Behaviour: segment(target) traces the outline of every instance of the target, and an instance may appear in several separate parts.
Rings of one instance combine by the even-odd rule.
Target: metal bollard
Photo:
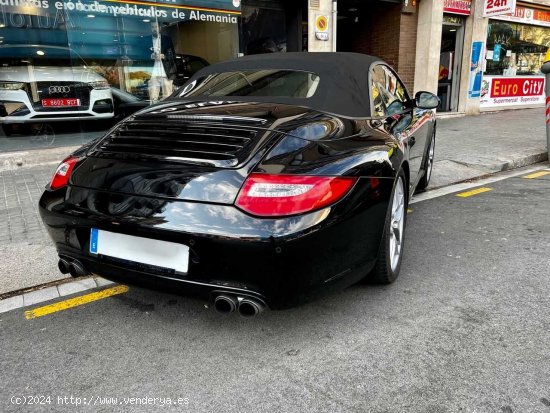
[[[545,74],[545,87],[546,103],[545,107],[546,111],[546,127],[547,147],[548,155],[550,159],[550,47],[547,51],[543,65],[541,68],[542,73]]]

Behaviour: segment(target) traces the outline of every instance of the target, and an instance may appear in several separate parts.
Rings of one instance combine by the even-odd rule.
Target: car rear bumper
[[[288,308],[335,290],[341,289],[361,279],[374,265],[378,252],[392,180],[382,178],[383,183],[374,191],[361,183],[352,191],[365,197],[360,208],[348,209],[345,199],[335,206],[301,216],[276,219],[260,219],[249,216],[231,205],[218,205],[178,201],[154,200],[138,196],[104,195],[103,205],[109,209],[107,198],[116,197],[117,203],[127,203],[123,218],[114,214],[106,214],[89,200],[100,195],[95,191],[72,187],[68,190],[46,191],[40,201],[40,213],[60,256],[80,260],[90,272],[116,281],[195,296],[209,301],[219,292],[253,296],[263,301],[272,309]],[[179,243],[189,246],[190,252],[189,271],[185,274],[156,267],[152,268],[89,253],[90,227],[130,235]]]

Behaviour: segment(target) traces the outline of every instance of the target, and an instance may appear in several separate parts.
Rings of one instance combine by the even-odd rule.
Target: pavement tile
[[[41,303],[45,301],[51,300],[59,297],[59,293],[57,287],[53,286],[54,287],[49,287],[42,289],[23,294],[24,305],[26,306],[33,305],[37,303]]]
[[[91,278],[86,278],[81,280],[77,280],[67,283],[58,285],[57,287],[60,296],[64,296],[77,293],[83,291],[94,288],[97,288],[97,285],[93,277],[89,277]]]
[[[24,296],[20,295],[19,296],[11,297],[6,299],[0,300],[0,313],[1,313],[13,310],[19,308],[23,307],[23,297]]]
[[[109,285],[114,284],[114,282],[100,277],[95,277],[95,280],[98,287],[101,287]]]

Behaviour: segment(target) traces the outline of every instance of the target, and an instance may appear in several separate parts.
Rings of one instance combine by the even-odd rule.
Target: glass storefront
[[[544,103],[544,88],[545,80],[540,71],[547,49],[550,44],[550,12],[518,6],[514,14],[499,16],[489,20],[486,45],[485,68],[481,88],[480,108],[492,110],[500,108],[540,105]]]
[[[21,137],[30,137],[36,145],[79,145],[100,135],[114,123],[134,112],[168,96],[198,70],[207,65],[247,54],[287,51],[287,15],[281,1],[251,0],[243,4],[238,0],[0,0],[0,104],[1,140],[16,139],[24,150],[30,144]]]
[[[517,23],[490,20],[488,28],[487,49],[492,51],[487,61],[485,74],[490,75],[531,75],[540,74],[540,69],[543,63],[545,54],[547,49],[550,44],[550,28]]]

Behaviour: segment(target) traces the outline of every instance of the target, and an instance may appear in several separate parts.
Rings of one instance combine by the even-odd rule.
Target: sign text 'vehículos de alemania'
[[[10,26],[21,27],[16,22],[22,20],[11,18],[5,15],[35,15],[39,16],[50,15],[54,16],[61,11],[69,13],[93,13],[101,15],[116,17],[120,16],[129,17],[150,17],[163,19],[167,21],[174,20],[182,21],[189,20],[224,23],[237,23],[240,12],[240,5],[235,7],[235,2],[224,0],[202,1],[184,1],[180,0],[167,2],[143,0],[130,0],[126,1],[110,0],[101,1],[95,0],[0,0],[0,6],[2,6],[2,16],[6,27]]]

